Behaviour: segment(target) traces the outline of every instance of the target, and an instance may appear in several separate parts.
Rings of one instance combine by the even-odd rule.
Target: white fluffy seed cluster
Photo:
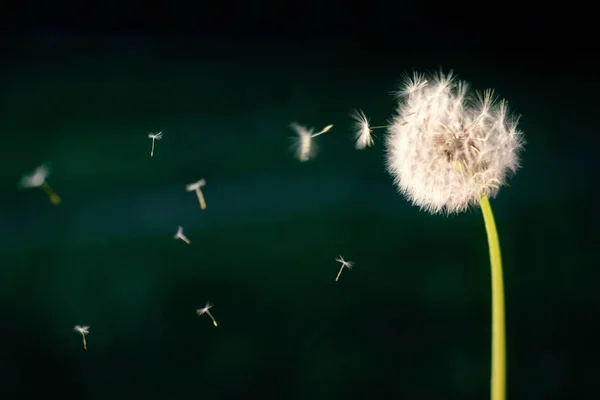
[[[491,89],[481,93],[469,92],[467,83],[456,79],[451,72],[447,75],[441,74],[429,76],[415,74],[413,78],[408,78],[399,94],[398,110],[388,129],[387,144],[387,166],[399,189],[412,203],[429,212],[449,214],[466,210],[470,206],[477,205],[482,196],[494,197],[509,175],[517,170],[519,162],[519,153],[524,143],[522,135],[517,129],[518,118],[510,116],[506,101],[495,99]]]

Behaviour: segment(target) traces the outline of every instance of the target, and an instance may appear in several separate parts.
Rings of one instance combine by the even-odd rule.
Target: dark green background
[[[488,396],[490,369],[490,287],[488,247],[479,209],[451,217],[426,215],[399,195],[384,168],[382,130],[373,147],[360,152],[354,149],[349,111],[361,107],[376,126],[385,124],[395,108],[392,92],[406,71],[453,69],[476,89],[495,88],[519,114],[527,142],[521,169],[492,202],[500,235],[506,280],[509,396],[513,399],[595,398],[591,388],[599,377],[592,344],[597,341],[597,262],[592,254],[591,209],[595,202],[592,163],[597,151],[583,139],[598,128],[585,118],[596,112],[578,73],[580,65],[530,54],[464,53],[441,49],[406,52],[359,48],[351,41],[298,42],[117,38],[89,40],[47,38],[14,46],[4,61],[0,91],[1,243],[0,252],[0,388],[3,398],[22,398],[31,394],[96,399],[144,398],[419,399],[483,399]],[[315,140],[321,151],[313,162],[299,163],[289,149],[292,120],[317,128],[334,123],[333,130]],[[49,182],[64,200],[55,208],[40,190],[17,191],[17,180],[43,162],[53,163]],[[194,193],[185,192],[185,184],[205,177],[207,210],[201,211]],[[210,299],[219,328],[194,312]],[[357,263],[335,283],[338,254]],[[91,325],[86,353],[74,324]],[[148,131],[165,133],[151,158]],[[192,245],[171,239],[178,225],[183,225]]]

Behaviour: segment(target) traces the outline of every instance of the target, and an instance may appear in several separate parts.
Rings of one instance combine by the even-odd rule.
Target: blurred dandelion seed
[[[190,240],[184,235],[182,226],[178,226],[178,229],[175,235],[174,234],[174,239],[178,239],[182,240],[189,245],[190,244],[191,244]]]
[[[79,333],[82,335],[83,341],[84,350],[86,350],[87,352],[86,335],[89,334],[89,330],[90,326],[81,326],[77,325],[75,326],[74,327],[74,331]]]
[[[148,138],[151,138],[152,140],[151,157],[153,157],[154,148],[155,144],[154,145],[155,140],[161,140],[162,138],[162,130],[161,132],[155,133],[150,133],[148,134]]]
[[[341,255],[339,257],[335,259],[336,261],[341,263],[341,267],[336,277],[335,281],[337,282],[344,268],[352,269],[353,265],[354,267],[354,262],[350,262],[345,260],[344,259]]]
[[[196,312],[198,316],[200,316],[204,314],[206,314],[210,317],[212,321],[214,326],[217,327],[218,325],[216,321],[210,312],[209,309],[213,307],[213,304],[207,301],[207,302],[204,308],[197,309]]]
[[[298,135],[294,142],[293,146],[296,154],[296,157],[302,162],[308,161],[310,158],[316,154],[316,147],[313,146],[312,139],[312,130],[313,129],[309,130],[304,126],[294,123],[290,124],[290,126],[296,133]]]
[[[372,136],[376,136],[372,132],[373,129],[387,128],[389,126],[370,126],[369,120],[366,116],[362,110],[354,110],[350,115],[354,121],[355,139],[356,141],[355,148],[359,150],[369,147],[374,143]]]
[[[316,133],[313,133],[314,129],[312,128],[309,129],[294,122],[290,124],[290,128],[294,130],[298,136],[294,140],[292,147],[296,153],[296,158],[303,162],[307,161],[315,156],[317,151],[317,148],[312,139],[329,131],[334,125],[328,125],[320,131]]]
[[[200,188],[206,185],[206,183],[205,179],[201,179],[198,181],[190,184],[186,186],[186,190],[189,192],[194,191],[196,192],[199,203],[202,210],[206,209],[206,202],[202,192]]]
[[[57,205],[61,203],[61,198],[49,185],[46,180],[50,173],[50,167],[46,164],[42,164],[33,171],[32,173],[24,175],[21,179],[18,184],[19,188],[26,189],[28,188],[39,187],[44,191],[49,198],[53,205]]]

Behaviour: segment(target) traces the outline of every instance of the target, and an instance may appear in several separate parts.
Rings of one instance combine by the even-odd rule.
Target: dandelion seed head
[[[496,99],[491,89],[478,94],[470,92],[467,82],[458,81],[451,72],[446,75],[441,73],[426,78],[423,74],[415,74],[413,78],[405,83],[396,114],[389,128],[386,142],[387,152],[387,167],[400,191],[415,205],[432,213],[452,213],[464,211],[470,206],[477,205],[482,196],[495,197],[500,187],[505,184],[508,176],[519,168],[519,154],[524,144],[522,134],[517,128],[518,118],[510,116],[506,101]]]
[[[372,132],[369,123],[368,119],[362,110],[356,110],[351,113],[352,120],[354,120],[355,136],[356,143],[355,145],[356,149],[363,149],[369,147],[373,144]]]

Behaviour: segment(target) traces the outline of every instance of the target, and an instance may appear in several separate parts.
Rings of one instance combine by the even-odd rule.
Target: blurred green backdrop
[[[488,397],[490,368],[490,290],[487,242],[479,209],[453,217],[431,216],[410,205],[396,190],[384,168],[383,132],[378,130],[374,147],[359,152],[353,148],[350,111],[360,107],[375,125],[384,125],[396,107],[391,93],[406,72],[452,68],[476,89],[495,88],[522,117],[520,126],[527,141],[522,168],[492,202],[501,239],[506,281],[509,397],[514,399],[591,398],[598,367],[588,368],[591,346],[600,332],[595,324],[597,271],[586,223],[593,199],[589,175],[593,150],[576,138],[595,128],[580,117],[593,112],[592,105],[574,99],[571,71],[533,56],[508,59],[495,53],[484,56],[447,51],[386,54],[378,48],[357,52],[352,42],[241,42],[201,40],[144,40],[131,37],[91,41],[65,38],[18,46],[6,57],[0,89],[1,175],[0,244],[0,376],[2,398],[22,398],[39,393],[91,399],[158,398],[411,399],[483,399]],[[320,150],[314,161],[299,163],[290,150],[293,120],[318,129],[332,123],[335,128],[315,140]],[[41,190],[17,191],[17,180],[43,162],[53,164],[49,182],[64,199],[54,207]],[[185,185],[203,177],[208,208],[201,212],[195,195],[185,191]],[[194,312],[210,299],[219,328]],[[357,264],[334,282],[339,266],[333,259],[340,254]],[[87,353],[72,327],[91,324]],[[151,159],[148,132],[164,131]],[[179,224],[193,244],[171,239]]]

